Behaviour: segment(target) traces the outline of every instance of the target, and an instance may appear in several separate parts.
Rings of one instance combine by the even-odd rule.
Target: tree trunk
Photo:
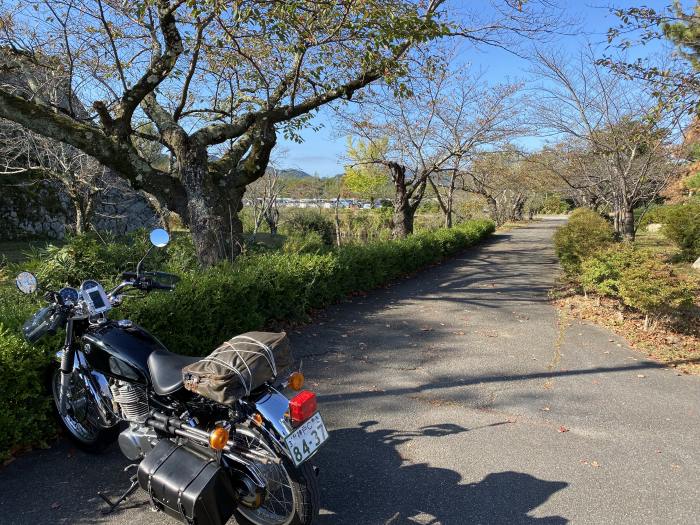
[[[401,204],[395,200],[394,211],[392,221],[392,238],[397,239],[404,238],[413,233],[414,224],[415,210],[407,201]]]
[[[242,251],[243,225],[237,213],[241,210],[245,188],[217,184],[218,178],[209,176],[207,152],[205,148],[188,148],[177,154],[181,181],[187,195],[188,223],[198,260],[206,268],[224,260],[232,261]]]
[[[413,228],[415,209],[411,205],[410,198],[411,196],[407,187],[405,176],[406,167],[396,164],[391,165],[392,177],[395,187],[394,208],[392,222],[392,238],[397,239],[404,238],[413,233]]]
[[[82,206],[79,201],[74,202],[75,218],[75,231],[76,235],[81,235],[86,232],[85,217]]]
[[[501,215],[499,212],[498,202],[492,196],[488,195],[483,195],[486,199],[489,210],[489,214],[491,218],[496,224],[497,226],[501,226],[503,222]]]
[[[339,210],[339,204],[341,196],[339,193],[335,202],[335,226],[336,240],[336,244],[339,248],[341,245],[341,224]]]
[[[454,179],[452,179],[450,189],[449,187],[448,193],[445,212],[445,227],[450,229],[453,225],[453,212],[454,190]]]
[[[267,224],[272,235],[277,235],[277,226],[279,219],[279,211],[275,207],[271,206],[264,212],[264,218]]]
[[[635,223],[633,209],[629,208],[622,211],[622,235],[625,241],[631,242],[635,240]]]

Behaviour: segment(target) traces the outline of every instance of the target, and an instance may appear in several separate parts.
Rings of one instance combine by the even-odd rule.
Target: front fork
[[[66,329],[66,334],[64,346],[62,352],[60,368],[60,384],[58,405],[60,414],[65,415],[67,411],[67,403],[71,377],[74,367],[75,350],[73,346],[73,319],[68,318]]]
[[[94,373],[90,370],[83,354],[74,347],[73,328],[73,319],[68,319],[64,346],[60,354],[60,384],[58,404],[60,416],[65,416],[67,412],[71,379],[75,377],[83,382],[87,393],[91,398],[92,405],[96,408],[100,426],[104,428],[110,428],[119,421],[112,408],[111,397],[107,384],[107,380],[100,373],[100,378],[93,377]],[[97,383],[104,383],[103,386]]]

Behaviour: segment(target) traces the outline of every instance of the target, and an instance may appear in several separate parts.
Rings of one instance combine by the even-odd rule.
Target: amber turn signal
[[[227,444],[229,436],[229,432],[226,428],[222,427],[216,427],[210,434],[209,439],[209,443],[211,448],[215,450],[223,450]]]
[[[296,371],[289,376],[288,383],[289,388],[295,391],[299,391],[303,388],[305,379],[303,373]]]

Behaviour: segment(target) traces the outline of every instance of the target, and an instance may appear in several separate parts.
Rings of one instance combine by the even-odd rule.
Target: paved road
[[[547,303],[547,292],[558,269],[549,238],[559,222],[549,219],[499,235],[487,245],[395,285],[329,309],[321,319],[293,335],[293,343],[314,388],[319,392],[323,414],[332,438],[319,455],[323,507],[320,524],[594,524],[697,524],[700,514],[700,461],[698,457],[700,378],[677,375],[644,359],[602,328],[567,320]],[[61,445],[20,458],[0,471],[0,522],[28,524],[59,523],[160,524],[175,523],[149,511],[141,494],[125,509],[107,518],[98,513],[97,489],[117,490],[126,478],[115,470],[125,465],[116,450],[94,458]]]

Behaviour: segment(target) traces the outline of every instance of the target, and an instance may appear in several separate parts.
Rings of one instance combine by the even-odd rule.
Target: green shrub
[[[283,251],[286,253],[318,253],[328,249],[328,245],[317,231],[311,231],[303,235],[289,235],[285,240],[283,247]]]
[[[631,266],[624,271],[620,277],[619,290],[620,297],[625,304],[646,314],[656,315],[669,313],[676,310],[691,307],[693,303],[696,290],[689,282],[681,279],[675,274],[671,266],[663,263],[650,254],[648,259],[641,265]]]
[[[555,251],[565,272],[569,275],[575,275],[580,272],[582,260],[613,243],[614,235],[611,225],[597,213],[587,208],[578,208],[572,212],[566,225],[558,229],[554,236]]]
[[[326,245],[332,245],[335,234],[335,227],[332,221],[325,215],[319,211],[311,210],[295,210],[286,220],[284,226],[286,232],[291,235],[304,237],[310,233],[315,232],[320,235]]]
[[[700,256],[700,203],[691,202],[686,204],[671,206],[665,214],[664,224],[662,228],[662,233],[679,247],[681,251],[681,255],[684,260],[693,261]]]
[[[351,245],[314,254],[273,252],[243,255],[233,264],[222,264],[212,269],[185,271],[176,289],[168,293],[152,293],[140,299],[127,300],[113,316],[131,319],[154,333],[174,352],[192,355],[205,355],[232,335],[285,321],[305,321],[311,308],[321,308],[355,291],[367,290],[432,263],[474,244],[494,231],[494,223],[486,220],[477,220],[433,232],[423,232],[398,241],[380,241],[362,245]],[[0,319],[4,325],[0,330],[0,424],[5,430],[0,436],[0,458],[16,447],[40,443],[56,431],[50,411],[50,401],[43,379],[52,355],[60,345],[60,335],[41,342],[40,346],[30,347],[19,336],[19,327],[41,304],[40,298],[23,296],[10,283],[0,284]],[[69,271],[56,267],[60,260],[49,250],[47,262],[34,262],[44,273],[47,282],[77,281],[86,276],[106,282],[124,265],[112,254],[123,253],[129,257],[140,253],[140,248],[114,246],[105,248],[90,241],[71,240],[74,249],[63,252],[68,259]],[[165,251],[159,251],[166,267],[189,267],[191,246],[183,240],[183,245],[166,258]],[[88,274],[74,261],[84,261],[95,274]],[[109,260],[102,262],[96,259],[96,253],[106,253]],[[149,267],[158,268],[149,258]]]
[[[46,391],[45,370],[50,361],[45,353],[25,342],[16,330],[11,330],[0,324],[0,424],[4,430],[0,434],[0,460],[5,459],[10,451],[15,448],[43,441],[55,432],[50,410],[50,400]]]
[[[647,314],[660,314],[691,306],[696,292],[692,283],[681,279],[674,273],[672,266],[661,261],[653,251],[636,249],[631,245],[607,249],[598,253],[583,261],[581,268],[580,282],[586,290],[619,299],[626,305]]]
[[[533,209],[534,213],[549,214],[560,214],[565,213],[570,210],[569,204],[557,195],[547,195],[543,200],[539,209]]]
[[[632,266],[643,264],[650,256],[648,252],[634,249],[631,245],[625,244],[615,246],[596,253],[582,261],[579,280],[585,291],[592,291],[604,296],[620,297],[620,281],[622,273]]]

